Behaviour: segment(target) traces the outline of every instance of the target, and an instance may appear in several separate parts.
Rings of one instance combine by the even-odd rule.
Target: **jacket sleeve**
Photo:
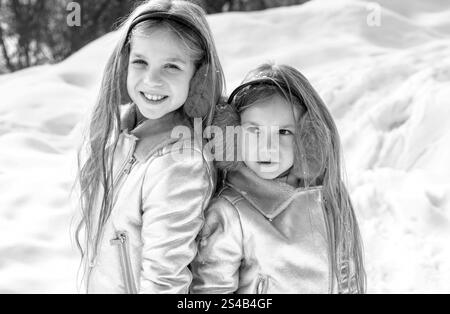
[[[187,155],[175,160],[170,153],[156,158],[150,164],[147,169],[143,185],[142,196],[142,239],[143,243],[142,254],[142,265],[140,279],[140,293],[165,294],[173,293],[175,294],[188,293],[192,279],[192,275],[188,268],[197,253],[197,249],[195,240],[201,229],[203,222],[203,211],[212,194],[213,189],[211,175],[200,151],[188,150]]]
[[[198,239],[198,254],[192,264],[193,282],[190,292],[198,294],[206,293],[219,294],[233,293],[237,291],[239,284],[239,269],[244,256],[243,247],[243,237],[240,219],[238,214],[233,205],[226,200],[219,197],[214,200],[206,211],[205,216],[206,221],[202,231]]]

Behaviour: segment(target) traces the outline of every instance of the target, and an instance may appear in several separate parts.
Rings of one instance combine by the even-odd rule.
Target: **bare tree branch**
[[[8,70],[12,72],[15,70],[15,67],[12,65],[8,51],[5,41],[5,38],[2,25],[0,22],[0,45],[2,54],[6,64],[5,64]],[[0,8],[1,10],[4,6],[4,2],[1,0],[0,1]]]
[[[104,15],[105,11],[107,13],[106,9],[111,3],[111,1],[109,0],[104,0],[101,4],[99,8],[96,11],[94,15],[90,20],[91,20],[91,23],[96,23],[103,13]]]

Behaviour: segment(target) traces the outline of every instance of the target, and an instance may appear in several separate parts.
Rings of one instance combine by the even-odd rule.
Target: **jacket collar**
[[[133,104],[126,108],[121,115],[121,129],[126,136],[137,142],[135,148],[134,155],[138,161],[144,161],[158,149],[176,141],[180,139],[178,138],[172,137],[172,130],[177,126],[186,126],[191,128],[189,120],[184,116],[182,112],[176,111],[168,114],[158,119],[148,119],[136,126],[136,106]]]
[[[243,167],[238,170],[229,173],[227,179],[227,185],[234,189],[268,219],[273,219],[287,208],[299,194],[307,191],[303,188],[296,188],[286,183],[275,180],[265,180],[256,175],[252,170],[247,167]],[[321,187],[307,188],[308,191],[317,189],[321,189]]]

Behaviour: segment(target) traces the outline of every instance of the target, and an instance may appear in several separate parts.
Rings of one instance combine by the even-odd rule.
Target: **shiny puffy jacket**
[[[198,251],[195,240],[204,222],[203,212],[209,201],[214,189],[215,175],[211,163],[202,152],[202,144],[190,138],[180,139],[172,137],[172,127],[183,125],[189,127],[189,123],[180,112],[169,114],[158,120],[149,120],[129,131],[134,126],[130,108],[123,116],[124,129],[121,133],[115,155],[114,166],[115,189],[112,212],[104,228],[97,254],[89,262],[86,284],[87,293],[187,293],[193,277],[188,267]]]
[[[259,178],[250,168],[242,167],[238,170],[229,173],[225,188],[214,198],[205,214],[205,225],[198,239],[199,253],[192,265],[194,279],[191,288],[192,293],[241,293],[245,294],[300,293],[337,293],[336,277],[332,269],[333,247],[331,220],[323,204],[321,187],[307,189],[295,188],[286,183]]]

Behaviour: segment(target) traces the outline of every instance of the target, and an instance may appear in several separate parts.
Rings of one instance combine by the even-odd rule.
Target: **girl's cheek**
[[[291,136],[289,139],[284,139],[280,140],[280,151],[287,157],[293,156],[294,152],[294,142]]]
[[[279,142],[281,147],[285,150],[293,150],[294,143],[293,138],[292,136],[281,136]]]
[[[240,150],[237,151],[240,153],[240,158],[245,161],[253,161],[257,160],[257,147],[258,147],[257,143],[257,138],[258,137],[245,135],[245,132],[243,132],[240,138],[238,143],[240,146]]]
[[[127,79],[128,83],[132,83],[136,81],[138,76],[138,74],[136,70],[137,69],[129,68],[127,74]]]

